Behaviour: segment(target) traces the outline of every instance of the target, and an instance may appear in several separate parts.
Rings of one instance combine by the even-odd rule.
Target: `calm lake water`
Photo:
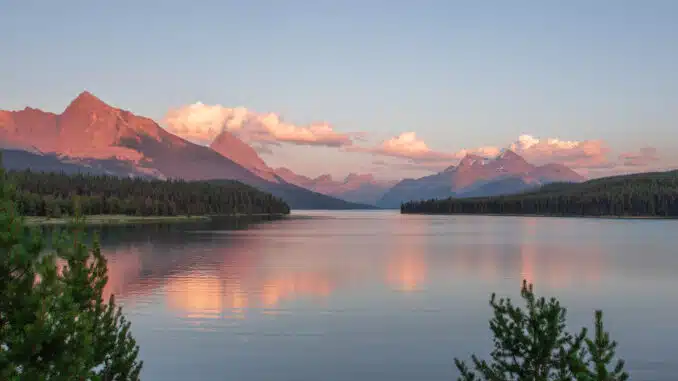
[[[619,354],[625,359],[633,380],[675,380],[678,373],[678,254],[676,243],[678,221],[402,215],[395,211],[316,212],[296,212],[287,219],[248,224],[220,222],[163,226],[110,227],[102,230],[102,247],[109,259],[110,291],[115,292],[132,322],[144,362],[143,380],[328,381],[350,380],[391,381],[456,380],[453,357],[467,358],[473,351],[486,359],[491,347],[488,320],[492,314],[487,301],[492,292],[516,297],[523,277],[534,283],[537,293],[557,297],[568,307],[570,327],[590,326],[595,308],[604,309],[607,327],[619,344]]]

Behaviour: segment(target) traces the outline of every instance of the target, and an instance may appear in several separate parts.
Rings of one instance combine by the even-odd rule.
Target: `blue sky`
[[[168,110],[197,102],[276,113],[296,125],[325,120],[340,132],[365,132],[370,146],[412,130],[435,152],[456,152],[465,148],[508,145],[521,134],[575,141],[601,139],[615,152],[634,151],[644,146],[657,147],[664,162],[675,160],[670,153],[678,144],[675,132],[678,103],[678,1],[577,1],[401,1],[391,0],[301,1],[122,1],[112,2],[74,1],[0,0],[0,109],[18,109],[28,105],[59,113],[83,88],[117,106],[161,121]],[[284,144],[265,158],[274,165],[285,164],[310,175],[372,170],[379,150],[353,154],[334,148]],[[393,166],[384,174],[396,178]]]

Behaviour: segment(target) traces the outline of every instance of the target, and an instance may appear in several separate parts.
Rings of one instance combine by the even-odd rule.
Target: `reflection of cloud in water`
[[[223,293],[221,281],[216,277],[210,274],[203,274],[196,272],[191,272],[181,275],[168,278],[164,287],[165,294],[167,295],[167,305],[172,309],[182,311],[188,318],[215,318],[219,316],[223,310],[224,306],[222,297]]]
[[[395,238],[387,257],[386,270],[387,274],[386,279],[390,287],[397,291],[410,292],[422,290],[427,276],[427,269],[426,256],[424,251],[426,247],[427,231],[428,226],[417,221],[403,221],[395,226],[394,236]]]
[[[327,297],[334,288],[329,280],[321,274],[307,273],[297,273],[273,275],[269,277],[249,277],[245,286],[244,280],[231,277],[225,277],[219,278],[216,273],[203,273],[195,271],[168,278],[164,288],[169,307],[187,318],[244,318],[248,309],[263,308],[276,308],[283,299],[294,299],[306,296],[321,297]],[[258,294],[259,298],[251,298]]]
[[[180,256],[165,252],[159,254],[153,244],[133,245],[104,250],[108,259],[109,277],[106,294],[114,293],[124,298],[125,302],[131,302],[145,294],[161,292],[166,296],[168,307],[188,318],[211,318],[228,317],[243,318],[247,308],[276,308],[285,300],[293,300],[301,297],[326,298],[334,290],[339,270],[324,262],[316,255],[293,259],[306,264],[301,268],[284,266],[285,261],[289,262],[291,258],[277,257],[281,262],[274,266],[266,265],[263,261],[264,256],[256,254],[255,243],[249,242],[247,247],[236,245],[224,248],[189,247]]]
[[[323,298],[329,296],[334,287],[329,277],[327,274],[317,273],[293,273],[287,274],[274,275],[269,279],[263,279],[262,302],[265,307],[276,307],[284,299],[294,299],[303,296],[310,296]]]
[[[396,254],[388,261],[387,270],[387,278],[388,282],[394,289],[406,292],[410,292],[420,290],[426,279],[426,263],[425,259],[421,253],[411,252],[404,252],[406,253]]]
[[[219,235],[187,234],[186,242],[179,242],[175,233],[168,242],[161,236],[106,248],[104,252],[109,260],[109,283],[105,292],[119,295],[129,302],[151,295],[164,294],[168,306],[180,316],[198,318],[244,317],[251,309],[277,310],[285,303],[301,299],[317,302],[326,298],[338,289],[361,287],[378,277],[392,289],[409,292],[425,289],[429,278],[491,282],[525,278],[539,286],[566,287],[574,282],[599,282],[603,257],[594,242],[577,246],[577,242],[550,241],[549,231],[544,231],[536,219],[514,219],[472,231],[474,224],[463,225],[462,231],[425,220],[402,218],[388,224],[389,240],[378,245],[372,245],[369,253],[355,251],[341,238],[334,238],[332,231],[322,231],[315,237],[306,230],[295,231],[293,224],[286,225],[277,234],[288,238],[284,243],[256,230],[251,230],[250,235],[262,234],[259,238],[240,235]],[[296,244],[300,236],[304,236],[303,245]]]

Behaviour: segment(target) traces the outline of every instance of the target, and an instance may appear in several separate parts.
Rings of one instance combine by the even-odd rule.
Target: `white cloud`
[[[352,145],[352,135],[336,132],[332,126],[323,122],[306,125],[296,125],[282,120],[279,115],[272,113],[258,113],[242,107],[229,108],[218,105],[207,105],[200,102],[193,104],[169,110],[163,120],[165,126],[167,130],[185,139],[201,144],[209,144],[219,133],[225,129],[236,134],[246,142],[267,145],[281,143],[286,143],[302,145],[340,147]]]
[[[394,163],[390,165],[394,168],[403,169],[436,171],[456,163],[467,154],[472,154],[485,157],[493,157],[498,155],[504,147],[524,157],[529,162],[536,165],[551,163],[560,163],[584,173],[599,172],[606,172],[631,171],[630,167],[647,166],[660,160],[656,150],[650,147],[642,148],[637,152],[623,153],[616,158],[610,159],[610,150],[605,142],[601,140],[565,140],[558,138],[547,138],[543,139],[527,134],[521,135],[513,142],[503,147],[491,146],[484,146],[473,149],[464,149],[454,152],[437,151],[430,148],[423,139],[419,138],[415,132],[407,132],[391,138],[374,147],[350,147],[352,151],[368,152],[375,155],[406,159],[407,163]]]
[[[510,144],[508,148],[512,150],[534,164],[559,163],[574,168],[585,168],[605,166],[611,164],[607,156],[610,150],[604,142],[600,140],[587,140],[581,141],[563,140],[555,138],[540,139],[530,135],[520,135],[516,141]]]
[[[481,147],[469,150],[463,150],[456,152],[450,153],[432,150],[422,139],[418,138],[415,132],[404,132],[399,135],[384,141],[379,145],[375,147],[354,147],[349,150],[353,151],[368,152],[377,155],[389,156],[398,158],[407,159],[411,161],[420,163],[424,162],[428,163],[435,162],[440,163],[436,167],[459,160],[468,154],[474,154],[487,157],[499,154],[500,150],[495,147]]]

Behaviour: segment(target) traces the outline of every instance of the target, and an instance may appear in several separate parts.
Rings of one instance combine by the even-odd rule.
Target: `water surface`
[[[109,260],[110,282],[107,291],[116,293],[131,320],[144,362],[143,380],[334,381],[342,380],[397,381],[456,380],[453,357],[467,358],[473,351],[485,357],[491,347],[488,325],[490,293],[516,296],[523,277],[534,283],[538,293],[558,296],[568,308],[572,328],[590,325],[595,307],[604,309],[606,323],[634,380],[674,380],[678,370],[678,257],[673,238],[678,230],[677,221],[570,219],[563,218],[401,215],[394,211],[296,212],[290,218],[249,224],[218,222],[181,225],[150,225],[104,228],[101,245]]]

